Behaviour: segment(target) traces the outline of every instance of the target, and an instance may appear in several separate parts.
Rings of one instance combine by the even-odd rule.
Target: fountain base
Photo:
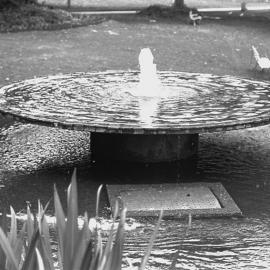
[[[196,160],[198,148],[199,134],[161,135],[150,135],[128,134],[114,134],[93,132],[91,135],[91,156],[93,161],[118,161],[150,163],[167,162],[186,160]]]

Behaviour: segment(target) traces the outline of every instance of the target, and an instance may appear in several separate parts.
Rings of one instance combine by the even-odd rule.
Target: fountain
[[[157,72],[150,49],[146,48],[141,51],[139,58],[140,71],[115,71],[80,73],[44,77],[15,83],[0,88],[0,111],[2,115],[22,121],[61,128],[87,131],[91,133],[91,152],[93,160],[123,161],[152,163],[178,161],[195,161],[197,156],[199,137],[199,133],[224,131],[236,129],[240,129],[269,124],[270,120],[270,103],[268,91],[270,83],[239,78],[232,76],[218,76],[210,74],[205,74],[165,71]]]
[[[137,88],[133,94],[137,95],[138,96],[153,97],[162,95],[161,83],[157,75],[156,64],[153,63],[154,58],[150,49],[148,48],[143,48],[140,53],[139,58],[140,71],[139,78],[139,83]]]

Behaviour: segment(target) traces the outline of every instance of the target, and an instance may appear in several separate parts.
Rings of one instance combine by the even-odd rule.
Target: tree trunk
[[[185,7],[184,2],[184,0],[175,0],[174,3],[174,8],[181,9],[183,9]]]

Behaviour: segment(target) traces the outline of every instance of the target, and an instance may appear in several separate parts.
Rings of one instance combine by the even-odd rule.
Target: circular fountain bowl
[[[270,123],[270,112],[269,83],[238,78],[231,76],[217,76],[209,74],[203,74],[176,72],[159,72],[158,76],[163,86],[156,91],[148,84],[138,88],[139,82],[139,71],[109,71],[93,73],[81,73],[44,77],[20,82],[5,86],[0,89],[0,112],[4,115],[10,115],[20,120],[45,125],[92,132],[92,149],[96,158],[111,158],[149,162],[168,161],[182,159],[195,156],[197,152],[198,138],[198,133],[222,131],[246,128]],[[104,152],[110,152],[113,157],[108,157]]]

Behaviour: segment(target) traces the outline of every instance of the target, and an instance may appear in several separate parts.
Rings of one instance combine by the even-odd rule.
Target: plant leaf
[[[15,255],[9,242],[8,239],[2,229],[0,227],[0,245],[5,253],[7,260],[12,266],[15,270],[19,269],[18,263],[15,257]]]
[[[96,242],[94,244],[94,257],[93,255],[92,259],[89,269],[90,270],[102,269],[99,266],[101,258],[102,258],[102,239],[98,230],[96,230]]]
[[[12,249],[14,253],[16,259],[15,249],[17,238],[17,224],[16,215],[14,209],[10,206],[11,219],[11,223],[10,230],[8,234],[8,239],[10,243]],[[7,269],[11,270],[15,269],[14,268],[10,262],[7,262]]]
[[[142,260],[139,270],[144,270],[151,253],[152,248],[158,232],[162,218],[163,214],[163,210],[161,210],[158,221],[156,225],[153,233],[150,239],[145,255]]]
[[[11,245],[12,249],[14,249],[16,243],[17,237],[17,224],[16,215],[14,210],[10,205],[11,221],[11,225],[9,234],[8,238]]]
[[[23,226],[18,235],[18,236],[14,249],[14,253],[17,260],[19,264],[20,264],[20,263],[22,259],[23,248],[25,240],[26,230],[26,222],[24,222]]]
[[[28,247],[28,248],[23,265],[22,266],[21,270],[34,270],[35,264],[36,263],[35,250],[37,243],[40,238],[40,232],[38,226],[35,231]]]
[[[104,269],[106,269],[111,266],[112,256],[113,240],[114,232],[116,221],[117,215],[118,217],[119,208],[119,204],[118,200],[116,200],[115,205],[115,209],[113,218],[113,222],[111,227],[109,235],[105,248],[103,255],[103,259]]]
[[[83,227],[79,233],[78,239],[77,241],[76,248],[73,259],[71,268],[74,269],[81,269],[80,267],[82,263],[82,261],[90,240],[90,231],[89,227],[88,218],[87,214],[85,212],[84,218],[84,222]]]
[[[29,245],[29,244],[32,238],[34,231],[34,221],[33,216],[32,214],[29,206],[27,206],[27,231],[28,247]]]
[[[45,270],[45,269],[44,265],[43,260],[39,251],[36,247],[35,249],[37,258],[38,266],[39,270]]]
[[[112,252],[111,253],[112,258],[111,267],[109,268],[117,270],[121,270],[122,259],[124,240],[124,229],[126,218],[126,208],[125,208],[121,210],[121,215],[118,227],[117,233],[115,239],[115,241]]]
[[[101,191],[103,187],[103,185],[100,185],[97,191],[96,206],[96,220],[98,218],[99,214],[99,205],[101,193]]]
[[[54,203],[56,222],[57,239],[58,245],[58,258],[59,264],[63,266],[64,252],[64,240],[66,225],[65,215],[63,209],[57,190],[55,185],[54,187]]]
[[[6,212],[6,208],[3,208],[3,211],[1,221],[1,227],[5,235],[6,235],[7,229],[7,221]],[[0,245],[0,269],[5,269],[6,261],[6,256],[4,251]]]
[[[92,241],[89,241],[88,245],[85,251],[84,256],[82,260],[81,265],[79,269],[82,270],[89,270],[90,268],[90,266],[92,261],[93,255],[92,250],[93,246]]]
[[[53,264],[52,251],[51,247],[50,240],[49,228],[46,220],[45,211],[39,200],[39,207],[38,205],[39,210],[38,214],[39,218],[38,222],[39,224],[39,228],[41,236],[40,238],[39,249],[40,254],[43,260],[44,265],[47,270],[51,269],[53,270],[54,268]],[[47,203],[46,207],[46,209],[48,205]]]
[[[71,183],[68,188],[67,203],[67,218],[65,234],[64,249],[64,269],[67,270],[69,269],[74,270],[70,268],[71,266],[76,247],[76,244],[78,240],[78,202],[77,187],[76,174],[76,170],[75,168],[72,177]]]

